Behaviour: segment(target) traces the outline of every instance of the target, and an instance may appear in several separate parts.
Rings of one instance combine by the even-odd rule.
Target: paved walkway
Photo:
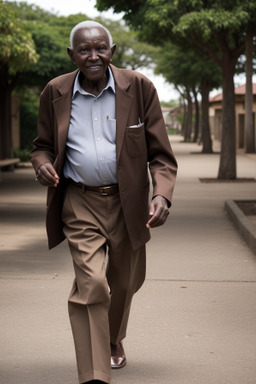
[[[216,177],[219,164],[219,155],[204,155],[200,153],[201,148],[196,144],[183,144],[180,137],[172,137],[173,147],[179,163],[179,174],[175,191],[174,202],[168,221],[165,226],[152,231],[152,239],[148,246],[148,259],[147,280],[134,299],[125,347],[128,360],[127,367],[113,373],[112,384],[256,384],[256,259],[224,212],[224,202],[228,199],[256,199],[256,183],[200,183],[199,177]],[[3,173],[0,188],[0,298],[1,304],[0,327],[1,346],[0,353],[0,384],[76,384],[77,380],[73,343],[67,312],[67,298],[73,278],[72,265],[66,243],[49,252],[47,248],[44,224],[44,213],[45,189],[33,181],[32,168],[17,169],[14,173]],[[238,155],[238,177],[255,177],[256,163],[255,155],[248,156]]]

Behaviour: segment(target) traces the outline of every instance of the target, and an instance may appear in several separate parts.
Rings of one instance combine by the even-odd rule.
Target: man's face
[[[99,27],[95,27],[91,28],[86,28],[80,29],[75,32],[73,43],[73,49],[68,48],[68,53],[72,61],[77,65],[80,70],[89,81],[97,82],[101,80],[105,75],[108,66],[111,60],[115,50],[115,46],[110,47],[109,40],[108,36],[105,30]]]

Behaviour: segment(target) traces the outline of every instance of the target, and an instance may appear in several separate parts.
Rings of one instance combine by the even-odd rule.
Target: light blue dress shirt
[[[64,166],[64,176],[89,186],[100,186],[113,184],[117,184],[116,159],[116,124],[115,101],[115,85],[113,75],[109,67],[109,79],[107,85],[97,97],[83,90],[79,82],[79,71],[75,80],[71,106],[71,114],[66,146],[66,160]]]

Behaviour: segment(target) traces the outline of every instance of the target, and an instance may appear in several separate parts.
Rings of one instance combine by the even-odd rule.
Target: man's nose
[[[93,49],[91,50],[90,59],[93,60],[97,60],[98,58],[98,54],[97,50]]]

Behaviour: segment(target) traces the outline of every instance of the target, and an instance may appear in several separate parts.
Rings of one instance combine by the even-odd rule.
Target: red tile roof
[[[240,86],[236,88],[235,89],[235,94],[238,95],[245,95],[245,89],[246,85],[245,84]],[[220,93],[218,94],[212,98],[211,97],[210,102],[221,101],[222,101],[223,95],[224,94]],[[256,95],[256,83],[254,83],[253,86],[253,94]]]

